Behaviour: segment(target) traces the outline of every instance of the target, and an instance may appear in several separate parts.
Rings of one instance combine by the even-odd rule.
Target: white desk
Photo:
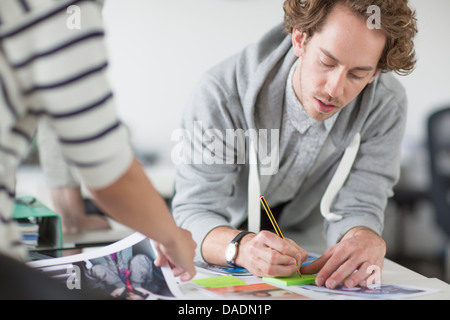
[[[428,278],[404,267],[392,261],[385,259],[384,267],[382,273],[382,283],[411,287],[417,287],[440,290],[438,292],[434,293],[417,296],[409,298],[415,300],[450,300],[450,285],[436,278]],[[180,289],[183,295],[183,299],[190,300],[215,300],[217,299],[206,293],[196,285],[189,283],[180,283]],[[215,276],[210,273],[199,271],[196,276],[195,279],[210,277]],[[249,284],[259,282],[252,277],[240,277]],[[326,295],[320,295],[315,294],[316,298],[320,296],[319,299],[327,299]]]
[[[385,259],[384,267],[382,273],[382,282],[385,283],[398,285],[411,286],[423,287],[440,290],[434,294],[424,295],[410,299],[423,300],[450,300],[450,285],[436,278],[428,278],[422,275],[404,267],[392,261]]]

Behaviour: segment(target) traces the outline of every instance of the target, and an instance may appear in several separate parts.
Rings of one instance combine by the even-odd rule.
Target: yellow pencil
[[[276,233],[280,238],[285,239],[270,209],[263,195],[261,195],[260,198],[262,205],[265,210],[270,221]],[[296,261],[297,271],[298,273],[301,278],[301,276],[300,269]]]

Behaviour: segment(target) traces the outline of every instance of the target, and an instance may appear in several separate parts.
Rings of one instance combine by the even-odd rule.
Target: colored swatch
[[[226,275],[228,276],[222,276],[199,279],[193,280],[191,281],[197,284],[207,288],[218,288],[223,287],[238,286],[247,285],[247,283],[242,280],[231,275]]]
[[[313,284],[315,283],[316,275],[314,275],[304,274],[300,276],[297,274],[295,274],[289,277],[280,277],[276,278],[266,277],[262,277],[263,281],[270,282],[276,284],[287,286],[296,285],[300,285]]]

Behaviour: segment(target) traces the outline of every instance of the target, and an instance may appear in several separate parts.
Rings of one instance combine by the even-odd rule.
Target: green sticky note
[[[238,286],[247,285],[247,283],[240,279],[231,275],[226,275],[228,276],[222,276],[199,279],[193,280],[191,281],[207,288],[214,288],[225,287]]]
[[[315,283],[316,275],[303,274],[300,276],[297,274],[295,274],[289,277],[280,277],[276,278],[266,277],[262,277],[263,281],[271,282],[272,283],[286,286],[297,285],[313,284]]]

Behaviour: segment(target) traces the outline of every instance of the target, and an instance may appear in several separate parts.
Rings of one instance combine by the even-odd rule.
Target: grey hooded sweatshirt
[[[297,59],[292,48],[291,37],[283,32],[283,27],[279,25],[272,29],[259,41],[221,63],[206,73],[201,79],[187,103],[182,122],[183,135],[178,137],[179,145],[172,152],[180,157],[172,160],[177,162],[175,180],[175,193],[172,203],[172,211],[178,225],[191,231],[197,244],[197,259],[201,259],[201,246],[204,239],[211,230],[220,226],[240,227],[247,219],[249,160],[249,141],[255,137],[259,168],[260,190],[270,206],[285,204],[278,223],[283,233],[305,233],[309,227],[309,221],[319,221],[323,231],[324,243],[329,246],[336,244],[346,232],[355,226],[365,226],[379,234],[383,231],[385,206],[399,177],[401,143],[405,127],[407,103],[404,89],[392,75],[383,72],[350,103],[338,113],[316,152],[308,150],[314,144],[296,144],[303,139],[297,130],[286,129],[286,83],[293,66]],[[360,137],[359,149],[346,180],[333,199],[330,210],[341,219],[323,219],[320,210],[321,199],[341,160],[346,149],[357,133]],[[299,157],[313,157],[306,162],[297,161]]]

